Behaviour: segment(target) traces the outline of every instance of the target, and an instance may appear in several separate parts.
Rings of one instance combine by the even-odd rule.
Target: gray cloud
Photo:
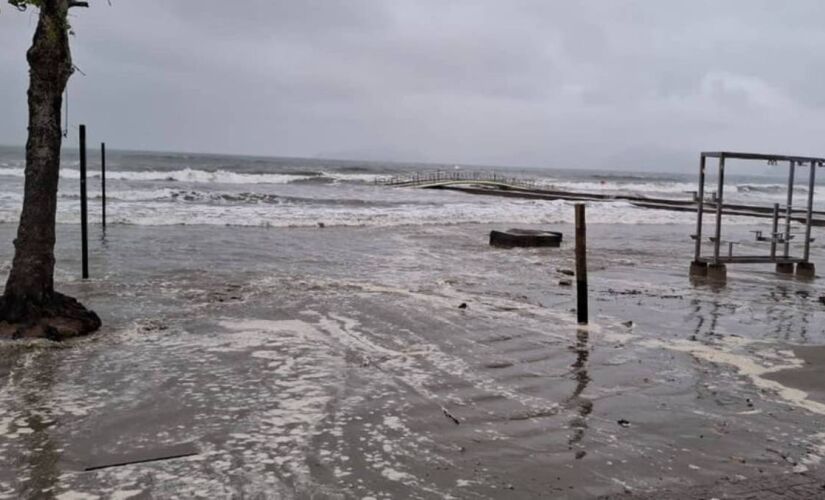
[[[112,8],[100,1],[74,15],[73,57],[86,76],[75,75],[70,84],[70,121],[88,123],[91,133],[114,147],[303,156],[325,156],[446,162],[608,168],[691,168],[700,149],[736,149],[821,155],[825,96],[818,82],[825,73],[825,32],[819,27],[825,4],[816,0],[783,3],[761,0],[671,2],[658,0],[578,1],[574,2],[466,0],[332,1],[244,1],[240,7],[217,1],[114,0]],[[33,16],[4,8],[0,14],[0,143],[23,143],[25,131],[25,50],[34,27]]]

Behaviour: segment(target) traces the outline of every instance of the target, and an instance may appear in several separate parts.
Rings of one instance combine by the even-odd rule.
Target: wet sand
[[[96,309],[107,325],[98,336],[61,345],[40,342],[0,345],[0,495],[4,498],[244,498],[592,498],[604,495],[646,495],[706,485],[816,477],[825,451],[823,384],[812,380],[822,371],[825,319],[821,284],[779,277],[765,267],[730,267],[728,287],[692,286],[686,274],[692,247],[687,226],[590,225],[592,325],[582,330],[575,323],[573,288],[558,284],[572,267],[571,226],[560,225],[568,240],[561,249],[494,249],[487,246],[488,231],[506,226],[470,225],[381,228],[282,229],[114,226],[91,248],[93,280],[79,282],[75,226],[60,226],[58,280],[62,288]],[[89,467],[167,454],[179,449],[195,449],[193,456],[86,471]],[[13,227],[0,225],[0,241],[10,241]],[[10,259],[10,245],[1,246],[0,264]]]

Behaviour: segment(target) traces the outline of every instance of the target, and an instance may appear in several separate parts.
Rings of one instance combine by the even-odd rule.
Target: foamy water
[[[381,177],[453,167],[377,163],[156,153],[111,152],[107,176],[108,223],[143,225],[224,225],[282,227],[327,225],[350,226],[387,226],[474,223],[509,223],[542,224],[571,222],[570,204],[565,202],[492,197],[445,191],[387,187],[375,184]],[[529,180],[541,188],[567,191],[690,200],[697,188],[694,176],[669,174],[635,174],[534,169],[530,171],[501,168],[500,173]],[[693,214],[641,209],[622,201],[590,203],[589,220],[594,223],[627,224],[676,224],[693,222]],[[24,173],[22,148],[0,148],[0,223],[16,223],[22,203]],[[785,185],[777,178],[732,178],[725,192],[726,202],[768,205],[785,202]],[[79,162],[67,153],[62,170],[57,219],[62,223],[79,223]],[[91,221],[98,221],[101,209],[100,170],[93,157],[87,170]],[[797,206],[803,205],[808,190],[800,185],[794,192]],[[733,224],[752,224],[751,219],[735,218]],[[825,194],[825,187],[818,186],[817,195]],[[713,188],[712,181],[707,188],[709,195]]]

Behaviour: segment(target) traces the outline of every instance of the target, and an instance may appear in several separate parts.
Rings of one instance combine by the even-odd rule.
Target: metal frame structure
[[[793,273],[795,264],[797,276],[813,277],[815,271],[810,259],[811,228],[812,224],[816,168],[825,165],[825,158],[733,152],[702,152],[700,159],[699,189],[696,197],[697,205],[697,222],[695,238],[695,254],[691,269],[691,275],[724,278],[726,274],[725,264],[744,263],[776,263],[778,273]],[[723,209],[725,178],[725,162],[729,159],[766,161],[772,165],[788,162],[789,168],[787,204],[784,208],[784,231],[779,231],[780,213],[780,204],[774,204],[772,233],[766,238],[761,231],[754,231],[757,241],[771,242],[771,250],[769,256],[753,255],[733,256],[733,241],[729,246],[728,255],[721,255]],[[706,163],[709,158],[718,158],[718,187],[710,202],[715,211],[715,220],[714,235],[709,238],[713,245],[713,256],[702,256],[703,218],[706,204],[705,193]],[[800,214],[794,218],[793,199],[796,167],[810,166],[807,203],[803,219]],[[801,220],[805,222],[804,249],[802,257],[790,256],[790,242],[796,236],[790,233],[793,220]],[[782,254],[777,256],[777,247],[782,244]]]

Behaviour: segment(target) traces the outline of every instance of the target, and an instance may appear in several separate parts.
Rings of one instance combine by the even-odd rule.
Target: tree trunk
[[[29,123],[26,150],[24,201],[15,245],[15,254],[3,297],[0,301],[0,335],[60,338],[88,333],[100,327],[100,319],[92,312],[88,311],[75,300],[55,292],[53,279],[54,269],[55,223],[61,147],[61,118],[62,96],[73,69],[69,44],[67,18],[70,0],[44,0],[40,5],[39,19],[32,45],[27,54],[30,71],[30,84],[28,92]]]

